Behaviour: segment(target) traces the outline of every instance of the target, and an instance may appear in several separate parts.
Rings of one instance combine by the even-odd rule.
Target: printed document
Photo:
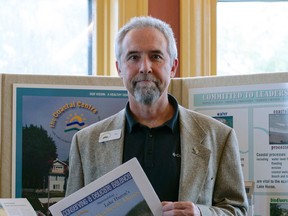
[[[32,206],[26,198],[14,198],[8,199],[0,199],[0,216],[37,216]]]
[[[157,216],[162,215],[162,206],[158,197],[143,170],[137,159],[133,158],[120,166],[74,193],[51,206],[49,209],[53,216],[118,216],[145,215]]]

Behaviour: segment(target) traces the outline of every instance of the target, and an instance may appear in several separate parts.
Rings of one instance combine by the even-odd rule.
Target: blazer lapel
[[[116,139],[101,143],[106,150],[101,153],[102,154],[101,158],[104,158],[103,163],[105,163],[105,170],[103,170],[104,173],[117,167],[122,164],[123,157],[124,141],[125,120],[125,111],[123,110],[114,116],[116,117],[106,125],[103,126],[103,132],[106,132],[121,129],[121,135],[119,139]],[[109,160],[106,159],[109,158]],[[106,145],[107,147],[104,146]]]
[[[198,196],[205,182],[210,156],[211,151],[202,144],[205,138],[205,131],[202,130],[197,123],[186,110],[180,107],[180,128],[181,150],[181,169],[179,189],[179,200],[189,200],[197,203]]]

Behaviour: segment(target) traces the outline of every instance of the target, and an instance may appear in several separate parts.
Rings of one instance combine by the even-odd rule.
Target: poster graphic
[[[240,151],[241,161],[244,177],[246,181],[254,181],[255,185],[254,192],[254,215],[261,216],[287,215],[288,193],[288,83],[274,83],[272,84],[265,84],[238,86],[234,86],[194,89],[189,89],[189,108],[215,118],[235,129],[238,138]]]
[[[112,115],[124,108],[127,102],[127,92],[124,88],[107,86],[108,87],[80,86],[62,86],[24,85],[18,84],[14,85],[13,118],[13,195],[17,198],[23,197],[28,199],[36,211],[46,214],[50,205],[59,201],[64,197],[69,168],[69,155],[70,145],[73,135],[78,131],[94,123]]]
[[[288,114],[269,114],[269,144],[274,145],[284,144],[288,144],[288,124],[287,126],[288,118]]]

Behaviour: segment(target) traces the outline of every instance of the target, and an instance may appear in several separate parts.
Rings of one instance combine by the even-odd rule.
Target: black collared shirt
[[[179,184],[181,160],[180,143],[179,121],[178,104],[175,98],[168,94],[169,102],[173,107],[175,112],[173,117],[161,126],[154,128],[149,128],[135,121],[135,120],[132,116],[129,106],[129,102],[126,106],[126,117],[125,136],[123,162],[127,161],[133,157],[137,158],[158,196],[161,201],[177,201],[178,199]]]

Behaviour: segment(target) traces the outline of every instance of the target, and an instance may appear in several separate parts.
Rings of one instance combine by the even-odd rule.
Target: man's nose
[[[152,71],[152,64],[149,58],[148,57],[144,57],[141,62],[140,71],[140,73],[151,73]]]

